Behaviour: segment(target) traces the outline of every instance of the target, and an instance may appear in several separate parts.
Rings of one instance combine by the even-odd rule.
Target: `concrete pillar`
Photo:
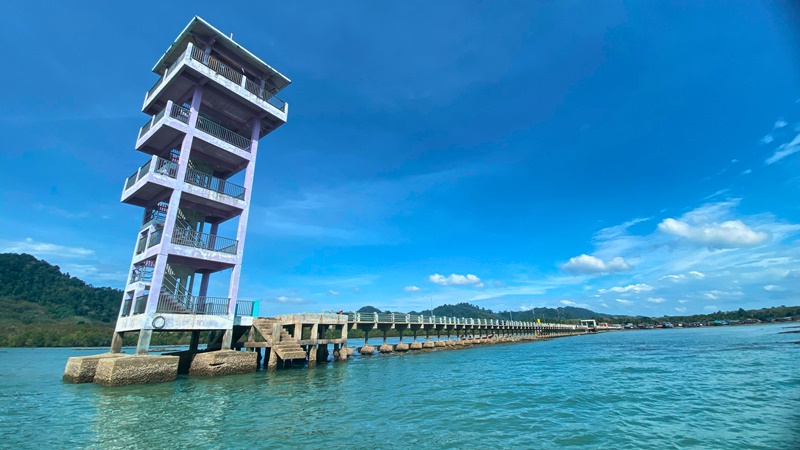
[[[120,353],[123,342],[124,332],[114,332],[110,349],[110,353]]]
[[[139,355],[146,355],[148,352],[150,342],[152,335],[152,329],[142,329],[139,333],[139,337],[137,345],[136,354]]]
[[[348,352],[347,340],[348,334],[347,324],[342,326],[342,332],[341,336],[342,342],[342,349],[340,357],[340,360],[345,361],[347,360],[349,355]]]
[[[273,371],[277,369],[279,357],[278,357],[277,353],[274,348],[270,348],[270,355],[268,361],[267,367],[268,371]]]
[[[197,351],[199,345],[200,331],[192,331],[190,340],[189,349],[191,351]]]

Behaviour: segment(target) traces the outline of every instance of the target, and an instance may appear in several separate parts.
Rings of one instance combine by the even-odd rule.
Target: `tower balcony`
[[[253,157],[250,153],[251,139],[227,128],[202,115],[198,116],[193,132],[189,125],[191,112],[188,108],[175,104],[170,101],[165,108],[156,114],[141,127],[136,144],[136,149],[149,154],[158,154],[165,148],[174,148],[186,134],[192,132],[196,138],[192,144],[192,149],[201,152],[213,160],[230,167],[242,167]]]
[[[288,104],[277,97],[259,80],[249,78],[240,71],[223,62],[189,42],[186,48],[145,95],[142,111],[151,115],[170,99],[181,98],[197,84],[209,84],[224,95],[234,94],[241,105],[231,110],[235,118],[245,121],[254,115],[261,115],[266,112],[282,123],[287,122]]]
[[[137,244],[133,262],[135,266],[146,260],[154,258],[159,254],[169,254],[169,263],[217,271],[232,267],[240,261],[238,245],[238,240],[211,234],[197,232],[190,229],[175,228],[170,239],[164,239],[163,229],[159,228],[148,233],[142,233]]]
[[[158,157],[154,155],[142,166],[133,174],[126,179],[121,196],[121,202],[140,206],[144,206],[150,203],[158,197],[164,196],[165,191],[177,188],[177,179],[178,165],[171,161]]]

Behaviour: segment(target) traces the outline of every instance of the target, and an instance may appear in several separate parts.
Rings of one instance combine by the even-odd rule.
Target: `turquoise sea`
[[[485,346],[411,354],[352,358],[349,362],[323,364],[314,369],[298,368],[219,378],[179,378],[178,382],[117,388],[63,384],[60,379],[67,357],[96,353],[85,349],[0,349],[0,447],[9,448],[334,448],[605,448],[800,449],[800,334],[778,334],[797,323],[735,327],[631,331],[563,338],[539,342]]]

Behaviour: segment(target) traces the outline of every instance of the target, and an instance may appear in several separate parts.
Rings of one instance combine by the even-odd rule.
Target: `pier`
[[[333,346],[333,360],[345,360],[357,351],[361,356],[373,355],[377,349],[368,344],[370,336],[383,338],[383,344],[377,348],[378,353],[408,352],[412,350],[443,349],[490,343],[516,342],[589,333],[591,328],[584,326],[520,321],[448,317],[387,313],[309,314],[280,315],[274,318],[253,318],[247,340],[240,347],[258,353],[257,364],[262,360],[260,352],[263,348],[267,369],[272,370],[288,362],[307,362],[311,368],[319,361],[327,361],[329,357],[329,345]],[[364,331],[363,346],[348,347],[348,329]],[[386,343],[390,329],[398,332],[399,343],[392,345]]]

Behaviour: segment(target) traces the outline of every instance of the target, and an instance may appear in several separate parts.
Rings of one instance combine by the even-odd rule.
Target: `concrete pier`
[[[192,361],[189,371],[189,375],[211,376],[232,375],[236,374],[251,373],[257,371],[257,354],[254,352],[245,352],[229,350],[221,350],[196,354]]]
[[[105,386],[122,386],[126,385],[174,381],[178,375],[179,356],[136,355],[132,356],[125,355],[117,358],[99,358],[94,378],[95,383]]]
[[[62,378],[63,382],[74,383],[90,383],[94,381],[98,363],[101,359],[110,358],[117,358],[125,356],[118,353],[106,353],[95,355],[69,358],[64,372]]]

